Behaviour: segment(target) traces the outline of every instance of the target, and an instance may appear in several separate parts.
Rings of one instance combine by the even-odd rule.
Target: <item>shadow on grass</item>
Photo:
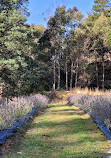
[[[81,115],[85,115],[85,112],[83,111],[81,111],[81,113],[79,109],[73,109],[69,107],[69,109],[60,110],[62,109],[58,110],[53,110],[50,112],[54,113],[61,112],[61,116],[62,115],[76,115],[74,114]],[[62,113],[63,112],[68,112],[66,113]]]
[[[10,158],[10,157],[10,155],[14,155],[11,153],[13,152],[16,156],[11,157],[12,158],[16,158],[14,157],[21,158],[72,158],[104,158],[108,155],[97,151],[96,140],[93,139],[88,133],[88,129],[86,128],[85,121],[81,118],[71,118],[68,120],[63,120],[58,118],[57,120],[51,120],[44,115],[45,110],[40,112],[38,113],[40,114],[35,114],[27,123],[20,128],[14,136],[10,139],[13,143],[8,146],[11,146],[11,150],[7,157],[5,158]],[[78,110],[76,110],[69,108],[71,109],[56,110],[56,109],[51,111],[51,115],[55,116],[54,113],[64,117],[71,114],[76,112],[77,116],[79,114]],[[45,116],[46,119],[43,119],[42,121],[36,122],[38,123],[33,122],[34,118],[38,116]],[[28,130],[32,133],[25,140],[25,135]],[[99,136],[95,138],[102,143],[102,141]],[[25,152],[25,154],[23,155],[19,155],[21,150]],[[56,106],[59,107],[67,107],[64,105]],[[40,130],[39,134],[35,131]],[[6,144],[2,147],[6,147],[7,143],[6,141]],[[91,129],[92,131],[95,129]],[[19,152],[19,154],[16,153]]]
[[[52,104],[51,102],[50,107],[66,107],[68,105],[60,104],[53,104],[55,103]]]

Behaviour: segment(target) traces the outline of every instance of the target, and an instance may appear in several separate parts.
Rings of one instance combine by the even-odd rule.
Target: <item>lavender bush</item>
[[[86,110],[89,110],[93,116],[98,118],[105,123],[109,130],[110,128],[111,130],[111,94],[99,95],[95,96],[91,95],[87,95],[77,94],[78,95],[71,96],[67,99],[70,104],[74,104],[80,106],[78,107],[82,107]]]
[[[14,122],[18,120],[22,119],[34,108],[38,109],[39,108],[47,107],[49,101],[48,97],[45,96],[40,94],[38,94],[34,95],[21,97],[16,97],[11,99],[7,101],[7,99],[6,99],[2,101],[0,101],[0,130],[6,129],[7,128],[12,125],[13,125]]]

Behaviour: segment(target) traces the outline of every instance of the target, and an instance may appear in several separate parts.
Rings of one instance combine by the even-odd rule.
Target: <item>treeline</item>
[[[71,89],[75,87],[87,87],[92,88],[107,89],[111,88],[111,8],[110,1],[106,0],[95,0],[93,8],[91,13],[89,13],[88,17],[84,18],[80,11],[76,7],[67,10],[65,6],[59,7],[56,9],[55,14],[48,22],[48,27],[45,31],[43,35],[39,40],[40,52],[43,52],[44,56],[42,58],[49,55],[49,59],[46,61],[47,65],[49,60],[52,65],[51,68],[49,64],[49,71],[53,70],[53,78],[51,79],[53,82],[53,90],[58,89],[58,90],[62,88],[67,90]],[[41,55],[40,58],[41,60]]]
[[[0,90],[5,96],[12,95],[30,94],[31,93],[39,90],[39,85],[41,85],[41,81],[42,79],[46,74],[45,70],[40,68],[42,67],[39,62],[36,58],[37,54],[37,43],[38,39],[44,31],[44,27],[36,26],[30,26],[26,24],[27,18],[29,14],[27,10],[27,8],[28,0],[1,0],[0,3]]]
[[[39,91],[48,90],[56,90],[64,89],[68,90],[77,87],[87,87],[92,88],[107,89],[111,88],[111,6],[109,0],[95,0],[93,8],[91,13],[89,13],[88,17],[84,18],[80,11],[76,7],[68,9],[67,10],[65,6],[59,7],[56,10],[54,16],[50,17],[46,29],[41,26],[32,26],[26,25],[26,20],[29,13],[27,11],[27,0],[17,0],[5,1],[1,0],[0,3],[0,55],[1,53],[0,61],[0,79],[1,87],[3,87],[3,91],[4,95],[18,95],[30,93]]]

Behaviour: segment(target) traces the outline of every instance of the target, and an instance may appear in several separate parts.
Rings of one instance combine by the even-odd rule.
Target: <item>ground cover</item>
[[[8,146],[12,143],[12,144],[9,151],[9,147],[8,148],[8,152],[6,152],[5,148],[7,144],[7,143],[3,146],[2,151],[2,157],[5,158],[39,158],[103,158],[107,157],[106,151],[107,152],[111,147],[111,142],[108,142],[103,134],[96,126],[89,116],[82,111],[76,107],[72,107],[68,106],[63,102],[59,102],[58,104],[57,102],[50,105],[51,107],[49,108],[43,112],[39,113],[39,116],[35,114],[34,118],[23,127],[17,133],[10,141],[11,141]]]
[[[44,95],[38,94],[34,94],[36,95],[24,96],[16,97],[9,99],[5,98],[1,100],[0,101],[0,131],[5,130],[6,130],[11,126],[17,121],[24,119],[29,112],[31,112],[32,109],[38,109],[42,108],[47,107],[49,100],[49,98]]]
[[[111,93],[106,93],[99,95],[94,95],[84,94],[80,93],[82,94],[75,94],[67,98],[67,100],[70,105],[74,105],[84,109],[84,110],[88,110],[91,114],[93,118],[97,118],[103,122],[107,127],[110,132],[111,130]]]

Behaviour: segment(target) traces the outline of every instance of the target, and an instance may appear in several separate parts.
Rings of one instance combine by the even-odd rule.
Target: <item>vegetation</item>
[[[29,15],[27,8],[28,0],[4,0],[6,1],[1,0],[0,3],[0,87],[4,96],[18,96],[24,94],[28,94],[39,91],[50,90],[56,90],[64,89],[68,90],[77,87],[84,87],[104,89],[111,89],[111,21],[111,11],[110,4],[109,0],[94,0],[93,12],[89,14],[87,18],[83,18],[83,16],[80,12],[76,7],[67,9],[65,6],[59,7],[56,10],[54,15],[49,20],[46,29],[42,26],[33,26],[26,24],[27,18]]]
[[[2,87],[3,91],[3,95],[7,96],[13,95],[30,94],[30,93],[38,90],[40,85],[41,77],[43,78],[45,73],[41,65],[39,67],[39,62],[36,61],[36,52],[35,48],[37,44],[37,40],[43,32],[43,27],[35,28],[37,27],[33,26],[26,25],[26,20],[29,13],[27,12],[27,8],[26,8],[28,0],[14,0],[8,1],[10,0],[6,0],[4,1],[0,1],[0,87]]]
[[[79,106],[89,110],[95,116],[101,119],[107,126],[110,131],[111,129],[111,98],[110,94],[96,95],[91,95],[92,91],[87,94],[78,94],[74,95],[73,91],[67,91],[78,88],[76,87],[103,90],[111,89],[111,9],[110,0],[94,0],[94,5],[91,12],[86,19],[76,7],[67,9],[66,6],[57,7],[54,16],[51,16],[47,24],[47,28],[37,25],[27,25],[27,18],[29,15],[27,8],[28,0],[0,0],[0,99],[3,95],[3,100],[0,100],[0,130],[6,129],[16,121],[24,118],[33,108],[46,107],[48,103],[48,99],[46,96],[39,94],[35,94],[38,92],[45,93],[45,91],[53,91],[53,94],[47,93],[53,98],[58,96],[57,104],[51,104],[51,108],[46,110],[42,117],[35,117],[30,124],[30,130],[27,124],[26,126],[21,128],[18,133],[13,139],[14,142],[13,147],[10,152],[3,154],[3,158],[12,157],[10,158],[20,157],[25,158],[40,157],[44,158],[48,157],[55,158],[63,158],[68,157],[81,158],[91,158],[105,157],[107,156],[106,152],[110,149],[110,142],[106,141],[103,135],[96,127],[87,114],[75,107],[70,107],[66,106],[66,102],[58,104],[58,100],[69,98],[70,103],[77,103]],[[18,134],[22,132],[22,136]],[[4,149],[6,143],[2,149]]]
[[[39,41],[39,46],[45,57],[48,55],[52,62],[52,64],[46,62],[49,66],[50,72],[53,68],[53,79],[52,77],[53,87],[54,91],[56,89],[58,90],[62,88],[67,90],[71,89],[75,87],[84,87],[104,89],[110,89],[111,81],[110,77],[111,69],[111,54],[110,37],[111,19],[110,14],[111,10],[110,5],[108,0],[94,1],[95,4],[93,8],[93,13],[90,13],[87,18],[83,19],[83,16],[76,7],[67,10],[65,6],[59,7],[56,9],[55,14],[48,22],[48,27]]]
[[[107,150],[108,152],[111,146],[111,143],[105,140],[105,138],[102,133],[98,130],[96,126],[87,114],[75,107],[70,107],[63,104],[51,104],[51,108],[47,109],[44,114],[44,112],[39,113],[39,116],[35,116],[31,121],[31,122],[26,125],[21,129],[19,131],[15,137],[9,141],[8,146],[4,145],[3,148],[4,152],[2,156],[4,157],[2,158],[16,158],[14,157],[21,158],[33,158],[31,157],[38,158],[44,158],[48,157],[55,158],[89,158],[96,158],[107,157]],[[11,150],[9,147],[11,144]]]
[[[105,124],[110,131],[111,131],[111,94],[109,93],[110,94],[99,95],[93,96],[95,95],[81,94],[76,94],[67,98],[68,102],[71,104],[73,104],[83,108],[86,110],[90,111],[92,115],[94,118],[98,118],[105,123]]]
[[[37,95],[33,95],[21,97],[16,97],[9,100],[5,99],[6,100],[1,100],[0,105],[0,130],[8,129],[11,126],[17,121],[24,119],[29,112],[31,112],[32,109],[38,109],[38,110],[42,108],[47,107],[48,105],[49,100],[48,97],[45,96],[40,94],[35,94]]]

